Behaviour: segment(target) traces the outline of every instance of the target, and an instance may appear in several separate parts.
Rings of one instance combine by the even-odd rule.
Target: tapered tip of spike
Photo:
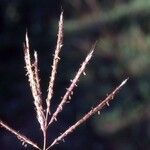
[[[89,54],[92,55],[93,55],[94,52],[97,44],[97,41],[95,41],[95,43],[93,45]]]
[[[34,57],[37,58],[37,51],[34,51]]]
[[[29,48],[29,42],[28,33],[26,29],[25,40],[25,47]]]
[[[60,17],[60,21],[62,22],[63,18],[63,11],[62,9]]]
[[[129,77],[123,81],[120,85],[120,87],[126,84],[129,79]]]
[[[28,40],[28,32],[26,28],[25,39]]]

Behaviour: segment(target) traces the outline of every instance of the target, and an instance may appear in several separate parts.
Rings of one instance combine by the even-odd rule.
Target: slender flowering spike
[[[25,145],[25,143],[30,145],[37,149],[42,150],[36,145],[38,144],[36,144],[30,140],[30,139],[19,133],[7,125],[7,124],[0,120],[0,126],[4,128],[13,134]]]
[[[38,72],[37,59],[37,55],[35,52],[35,63],[33,64],[31,64],[31,61],[29,49],[29,42],[28,37],[26,32],[26,39],[24,47],[25,62],[27,71],[28,78],[30,85],[32,93],[34,100],[34,104],[36,108],[37,117],[38,121],[40,124],[40,126],[43,132],[44,132],[45,128],[45,120],[44,122],[45,118],[44,113],[42,105],[41,93],[39,87],[40,89],[39,82]],[[34,66],[34,70],[33,68]]]
[[[63,11],[60,16],[59,25],[58,34],[57,43],[54,56],[52,68],[50,79],[48,90],[48,93],[46,101],[47,107],[47,113],[50,113],[50,102],[52,98],[53,94],[53,90],[55,79],[56,76],[58,63],[60,59],[59,56],[59,54],[63,44],[63,34],[64,30],[63,32],[64,28],[63,15]]]
[[[114,91],[109,94],[106,98],[95,107],[93,108],[78,121],[73,125],[70,127],[62,134],[52,142],[52,143],[46,150],[50,149],[52,147],[61,141],[63,141],[63,139],[75,130],[80,125],[86,121],[92,116],[96,113],[102,110],[107,104],[107,102],[111,102],[109,101],[113,100],[114,97],[120,90],[127,81],[129,79],[124,80],[118,87],[116,87]]]
[[[89,54],[88,54],[86,58],[82,64],[74,78],[71,83],[71,85],[70,85],[62,99],[62,100],[58,106],[56,110],[52,116],[50,121],[49,124],[49,125],[54,121],[58,114],[62,111],[63,107],[68,100],[71,99],[71,95],[73,94],[73,90],[79,80],[79,78],[84,71],[86,66],[91,58],[93,54],[94,48],[95,50],[95,44],[92,48],[92,49]]]

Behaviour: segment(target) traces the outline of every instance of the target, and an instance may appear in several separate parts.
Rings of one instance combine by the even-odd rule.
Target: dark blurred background
[[[87,150],[150,150],[150,144],[150,68],[150,0],[60,0],[0,0],[0,118],[21,133],[25,134],[39,144],[42,144],[41,132],[39,129],[39,125],[36,119],[36,114],[34,109],[33,100],[25,72],[24,66],[23,45],[26,29],[28,30],[31,49],[37,51],[39,55],[39,60],[43,99],[46,97],[48,84],[52,61],[52,54],[54,53],[57,37],[57,32],[59,16],[62,9],[64,10],[65,26],[65,32],[64,45],[61,54],[61,59],[58,70],[57,80],[55,87],[54,97],[52,103],[52,112],[60,101],[60,97],[66,92],[65,88],[69,86],[70,82],[78,68],[93,44],[97,40],[98,42],[94,56],[86,70],[87,76],[81,78],[78,88],[76,88],[71,103],[66,105],[64,111],[59,115],[58,122],[52,125],[49,131],[49,142],[63,132],[93,106],[123,80],[127,77],[130,77],[129,81],[119,94],[110,107],[105,109],[101,115],[96,115],[78,129],[72,134],[66,138],[65,142],[52,148],[56,150],[74,150],[78,149]],[[25,149],[15,137],[3,129],[0,129],[0,150],[16,150]],[[33,149],[29,145],[26,149]]]

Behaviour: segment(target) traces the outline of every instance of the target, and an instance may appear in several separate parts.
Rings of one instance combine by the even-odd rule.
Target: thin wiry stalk
[[[58,63],[60,59],[59,56],[60,51],[63,45],[63,40],[64,28],[63,15],[63,11],[60,16],[58,33],[57,43],[54,56],[53,61],[51,74],[50,79],[48,90],[48,93],[46,101],[47,107],[47,116],[49,112],[50,115],[50,105],[53,94],[53,91],[55,79],[57,71]]]
[[[28,138],[18,132],[7,125],[7,124],[0,120],[0,126],[1,126],[13,134],[22,142],[25,147],[26,145],[24,144],[28,144],[32,146],[37,149],[41,150],[37,145],[37,144],[33,142]]]
[[[31,89],[34,100],[34,104],[36,108],[37,118],[37,119],[40,124],[41,129],[44,133],[45,127],[45,120],[44,111],[42,105],[41,93],[39,87],[39,78],[37,74],[38,74],[37,57],[36,52],[35,55],[35,63],[33,64],[32,65],[30,56],[29,47],[29,42],[27,32],[26,34],[26,40],[24,46],[25,63],[27,71],[27,74]],[[34,69],[32,68],[33,66],[34,68]]]
[[[93,108],[78,121],[73,125],[66,130],[65,132],[55,139],[52,143],[46,150],[50,149],[52,147],[57,144],[61,141],[65,139],[64,138],[74,131],[78,127],[83,123],[86,121],[92,116],[96,113],[102,110],[105,106],[109,106],[109,102],[114,99],[114,97],[126,83],[128,79],[127,79],[123,81],[119,86],[115,88],[115,90],[108,95],[102,102],[100,100],[100,102],[97,106]]]
[[[55,120],[57,120],[57,115],[62,111],[63,107],[65,104],[66,102],[67,104],[68,98],[70,101],[72,94],[73,96],[73,90],[76,85],[77,87],[77,83],[79,79],[79,78],[84,71],[86,66],[90,60],[93,54],[94,48],[95,50],[95,44],[92,48],[92,49],[89,54],[88,54],[86,58],[79,69],[75,76],[73,80],[71,80],[71,85],[70,85],[62,99],[62,100],[58,106],[55,112],[54,112],[48,125],[49,125]]]
[[[47,135],[46,136],[47,132],[46,134],[47,130],[46,129],[45,132],[43,134],[43,150],[47,150],[46,149]]]

